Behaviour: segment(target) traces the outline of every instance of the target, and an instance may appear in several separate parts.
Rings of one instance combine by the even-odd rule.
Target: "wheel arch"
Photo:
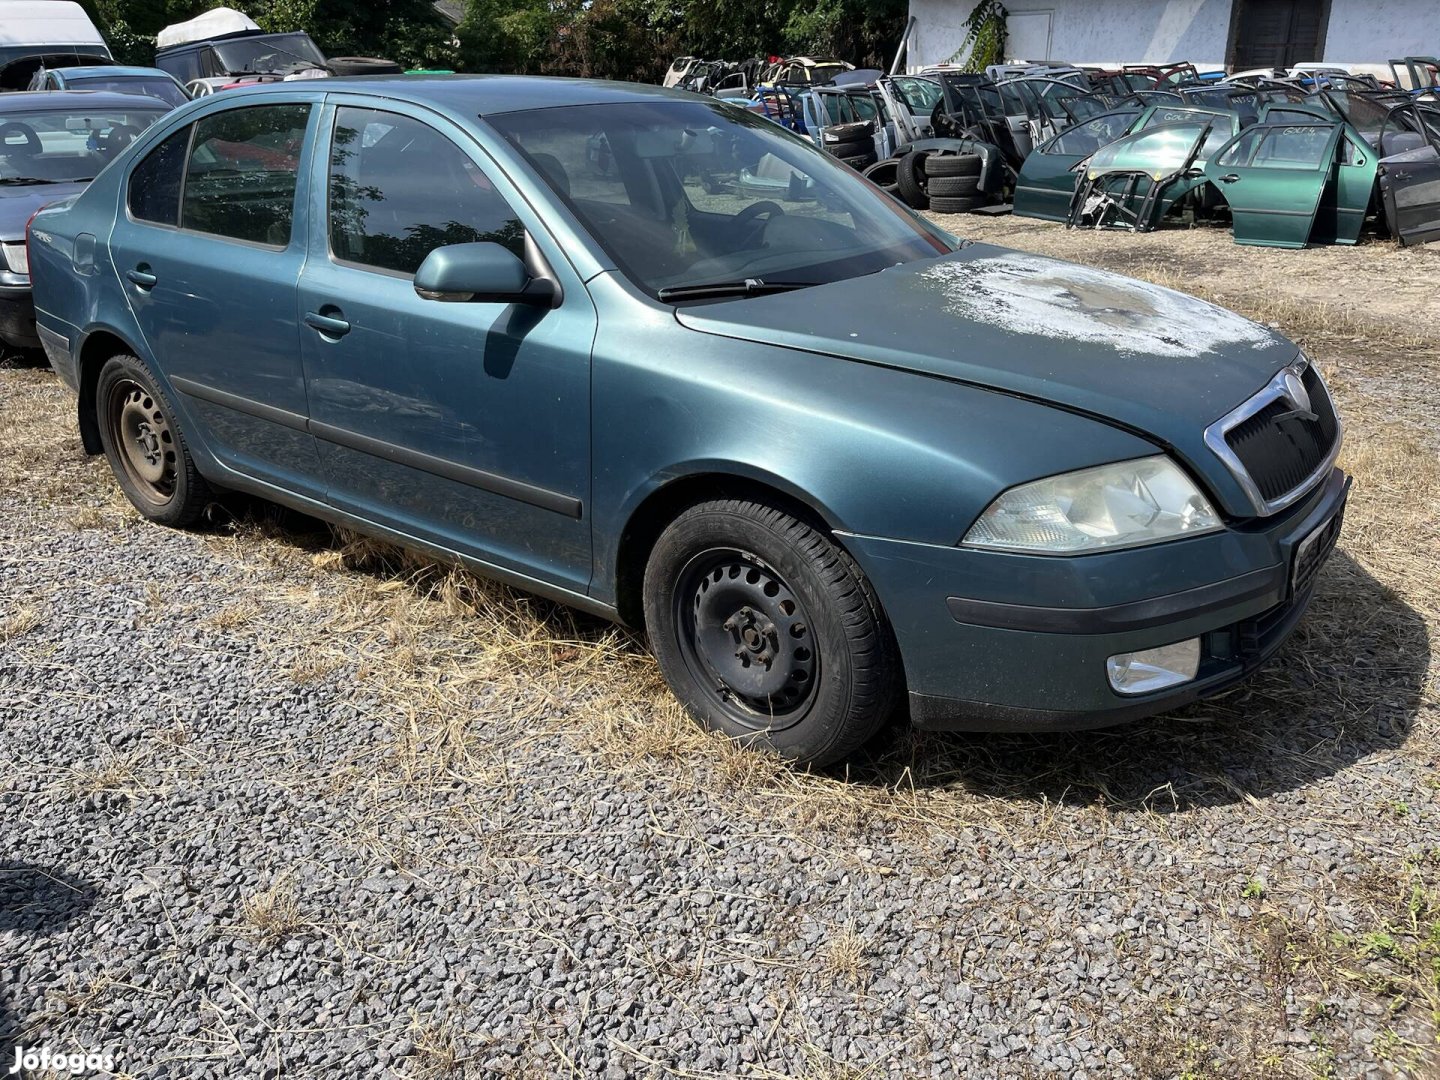
[[[835,531],[844,527],[835,514],[817,498],[775,475],[735,463],[709,463],[702,468],[674,477],[652,489],[628,512],[617,543],[614,566],[615,607],[624,624],[637,629],[644,629],[642,592],[645,569],[651,553],[663,530],[684,510],[699,503],[728,498],[747,499],[771,505],[825,532],[838,545]]]
[[[100,371],[107,360],[116,355],[125,354],[144,357],[127,339],[108,327],[98,327],[86,331],[76,357],[76,380],[78,389],[77,418],[83,446],[87,454],[100,454],[102,449],[95,397]]]

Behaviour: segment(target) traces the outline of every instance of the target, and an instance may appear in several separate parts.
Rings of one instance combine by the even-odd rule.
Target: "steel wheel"
[[[701,686],[708,688],[726,714],[739,724],[754,731],[780,731],[802,721],[813,705],[821,662],[808,615],[797,596],[780,575],[751,554],[734,548],[717,548],[696,555],[682,570],[674,592],[675,620],[682,656]]]
[[[111,444],[119,450],[118,459],[139,495],[156,506],[167,504],[175,495],[177,480],[177,451],[172,431],[159,402],[141,384],[123,377],[109,387],[104,413]]]

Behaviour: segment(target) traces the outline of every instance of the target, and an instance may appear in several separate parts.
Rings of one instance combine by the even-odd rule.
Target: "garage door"
[[[1322,0],[1236,0],[1241,6],[1233,52],[1235,69],[1244,70],[1260,67],[1286,68],[1301,62],[1319,61]]]

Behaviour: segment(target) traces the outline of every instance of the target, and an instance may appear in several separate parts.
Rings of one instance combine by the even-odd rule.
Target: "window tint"
[[[1215,164],[1220,167],[1243,166],[1247,165],[1257,143],[1260,133],[1253,128],[1243,133],[1239,138],[1235,140],[1227,150],[1215,160]]]
[[[1042,154],[1087,155],[1125,135],[1138,114],[1137,110],[1105,114],[1071,128],[1055,138],[1041,150]]]
[[[274,246],[285,246],[290,239],[298,168],[310,106],[298,104],[236,108],[198,120],[184,187],[182,226],[188,229]]]
[[[1330,156],[1326,152],[1329,148],[1333,128],[1328,125],[1304,125],[1272,129],[1265,132],[1251,165],[1258,168],[1313,169],[1329,164]]]
[[[191,128],[188,124],[168,137],[154,149],[135,167],[130,176],[128,190],[128,206],[132,216],[141,220],[175,226],[179,219],[180,193]]]
[[[423,123],[394,113],[344,106],[337,111],[331,152],[329,190],[330,245],[335,258],[412,275],[432,249],[451,244],[489,241],[498,243],[523,256],[524,229],[512,210],[478,166],[451,141]],[[595,166],[608,159],[608,147],[595,145]]]

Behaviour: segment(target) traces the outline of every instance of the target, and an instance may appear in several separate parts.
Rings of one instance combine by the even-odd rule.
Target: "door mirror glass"
[[[532,285],[532,277],[522,260],[502,245],[492,242],[473,242],[442,246],[430,251],[415,273],[414,289],[424,299],[454,302],[493,302],[550,303],[553,290],[539,287],[550,283],[538,280]]]

